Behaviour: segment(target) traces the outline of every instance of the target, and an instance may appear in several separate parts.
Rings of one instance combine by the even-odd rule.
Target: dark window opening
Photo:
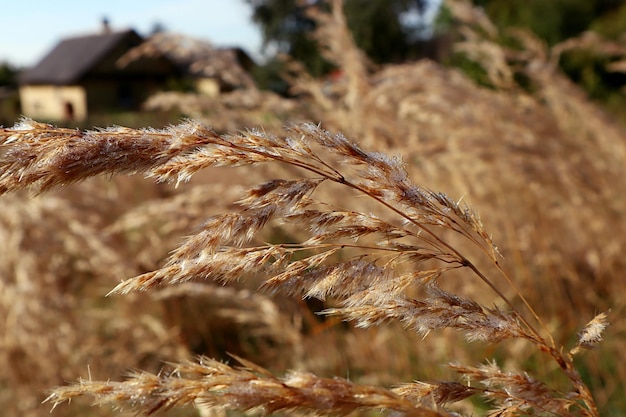
[[[68,101],[67,100],[64,104],[64,119],[67,120],[74,120],[75,116],[75,112],[74,107],[72,103]]]
[[[133,105],[132,85],[124,83],[119,85],[117,92],[117,96],[118,106],[123,109],[127,110],[132,109]]]

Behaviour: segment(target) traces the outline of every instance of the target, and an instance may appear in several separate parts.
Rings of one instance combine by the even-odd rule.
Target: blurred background
[[[324,2],[243,0],[228,2],[188,0],[182,3],[170,1],[104,2],[65,1],[52,4],[26,0],[6,7],[0,15],[0,125],[11,125],[21,115],[48,120],[75,119],[79,122],[90,116],[122,113],[129,110],[144,112],[147,96],[158,91],[208,93],[220,89],[256,88],[278,92],[281,96],[294,97],[286,76],[285,56],[299,63],[307,74],[334,82],[341,76],[341,69],[331,60],[325,59],[316,40],[311,35],[317,25],[307,11]],[[626,12],[622,0],[584,0],[524,1],[475,0],[475,4],[500,32],[499,41],[503,46],[514,47],[516,42],[507,30],[514,28],[528,30],[549,48],[559,44],[557,64],[560,70],[590,96],[620,119],[624,119],[623,87],[626,77],[621,59]],[[478,83],[490,84],[477,61],[455,51],[452,45],[459,33],[441,0],[364,1],[345,0],[345,6],[348,26],[356,44],[367,56],[372,65],[397,64],[427,58],[446,66],[458,68]],[[157,52],[173,67],[145,72],[154,62],[143,62],[143,70],[118,63],[109,68],[98,68],[104,59],[117,60],[133,47],[160,36],[179,37]],[[209,64],[210,49],[224,52],[229,49],[237,54],[233,65],[243,67],[247,81],[239,80],[226,86],[218,71],[228,72],[228,68],[200,68]],[[117,40],[125,45],[110,45],[94,50],[85,39],[83,45],[66,45],[66,50],[57,50],[65,42],[91,37],[91,42],[107,42],[93,38],[104,33],[117,34],[126,31],[134,31],[135,39]],[[104,73],[109,78],[107,87],[116,90],[117,97],[104,98],[94,91],[69,93],[63,87],[89,84],[94,76],[102,78]],[[133,77],[156,77],[140,91],[130,91]],[[35,86],[40,87],[33,100],[30,90]],[[595,48],[600,41],[593,36],[601,36],[604,47]],[[86,57],[80,47],[94,52]],[[57,103],[53,104],[47,95],[55,95]],[[220,85],[209,86],[211,77]],[[48,108],[36,112],[36,106]]]
[[[611,325],[600,348],[581,357],[577,364],[605,416],[622,416],[626,410],[626,368],[622,364],[626,283],[626,129],[626,3],[618,0],[345,0],[341,3],[309,0],[40,2],[24,0],[0,8],[0,125],[11,126],[23,116],[57,125],[85,129],[114,125],[161,128],[191,117],[222,133],[257,127],[279,134],[287,122],[313,121],[345,135],[368,149],[402,155],[414,182],[469,202],[477,210],[504,256],[503,267],[516,281],[562,345],[573,346],[577,331],[598,312],[610,310]],[[208,216],[229,209],[244,187],[285,174],[278,169],[207,170],[179,189],[135,177],[98,178],[34,197],[25,192],[2,196],[0,203],[0,359],[0,406],[8,416],[49,416],[49,405],[40,405],[49,388],[78,378],[119,379],[131,368],[158,372],[164,362],[205,354],[226,359],[226,352],[236,353],[279,374],[290,368],[306,369],[324,376],[349,376],[354,381],[388,386],[414,380],[456,378],[443,364],[454,361],[472,365],[493,357],[507,369],[527,371],[558,386],[565,382],[548,360],[517,341],[487,347],[467,342],[454,333],[432,334],[425,341],[395,325],[366,331],[319,318],[314,313],[325,306],[251,293],[254,281],[224,288],[203,282],[148,294],[103,298],[119,280],[160,267],[169,253]],[[91,408],[88,403],[59,406],[53,416],[125,415],[109,408]],[[264,237],[267,241],[302,239],[301,232],[273,225]],[[485,289],[465,280],[457,291],[480,299]],[[480,414],[486,404],[470,399],[464,411]],[[360,209],[342,196],[334,196],[337,205]],[[175,410],[172,415],[198,415],[199,409]]]

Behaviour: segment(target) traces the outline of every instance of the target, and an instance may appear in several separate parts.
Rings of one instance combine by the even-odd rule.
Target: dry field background
[[[562,48],[550,49],[527,33],[513,32],[521,47],[507,50],[496,42],[497,31],[480,11],[461,1],[447,2],[462,35],[453,46],[481,65],[491,86],[478,86],[459,71],[428,61],[372,69],[352,43],[338,8],[333,15],[316,15],[321,24],[317,34],[329,58],[345,71],[343,81],[332,86],[306,77],[295,64],[290,78],[299,100],[285,99],[251,88],[214,99],[172,94],[153,97],[148,105],[161,109],[174,108],[222,133],[260,127],[268,134],[284,135],[284,124],[312,121],[333,132],[340,132],[367,150],[402,156],[411,181],[427,189],[445,192],[453,200],[468,202],[478,213],[502,256],[499,263],[546,325],[559,346],[574,347],[578,333],[597,313],[609,311],[610,325],[597,349],[576,356],[575,363],[603,415],[622,415],[626,410],[626,369],[623,365],[626,258],[626,137],[623,126],[613,122],[558,70],[555,61]],[[233,210],[247,188],[277,178],[295,178],[294,167],[279,165],[208,168],[177,187],[136,176],[97,176],[34,196],[30,189],[7,193],[0,198],[0,361],[0,406],[6,416],[49,416],[50,404],[41,404],[52,388],[78,379],[121,380],[133,368],[158,373],[166,361],[184,361],[200,354],[232,362],[229,352],[281,375],[290,369],[306,370],[324,377],[341,376],[357,383],[390,387],[415,381],[463,381],[445,363],[479,364],[490,358],[506,371],[527,371],[560,390],[568,384],[553,360],[522,338],[491,344],[466,341],[461,333],[449,330],[433,331],[426,337],[395,322],[367,329],[314,313],[337,304],[331,298],[323,302],[255,292],[260,282],[254,278],[221,284],[200,280],[124,295],[104,296],[123,279],[162,268],[171,252],[208,217]],[[462,270],[451,271],[441,287],[491,307],[502,302],[483,283]],[[330,185],[316,191],[316,199],[353,210],[385,216],[378,205]],[[90,407],[90,398],[78,398],[53,410],[53,416],[134,415],[131,408]],[[300,242],[307,237],[296,227],[271,222],[257,239],[262,242]],[[472,263],[494,274],[494,265],[452,234],[443,235],[472,256]],[[481,415],[488,406],[474,397],[456,406],[463,415]],[[498,289],[521,310],[523,302],[512,286],[496,281]],[[197,415],[202,407],[171,410],[172,415]],[[514,80],[521,73],[533,88],[523,88]],[[6,144],[0,151],[0,167],[7,168]],[[2,142],[16,132],[0,130]]]

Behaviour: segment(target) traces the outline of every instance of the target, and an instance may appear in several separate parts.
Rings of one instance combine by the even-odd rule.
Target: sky
[[[217,46],[240,46],[253,56],[260,57],[261,36],[260,32],[250,19],[252,8],[242,0],[42,0],[13,0],[0,8],[0,62],[4,61],[19,67],[27,67],[35,64],[63,38],[101,31],[103,17],[107,18],[113,30],[135,29],[141,36],[147,36],[158,22],[168,31],[206,40]]]

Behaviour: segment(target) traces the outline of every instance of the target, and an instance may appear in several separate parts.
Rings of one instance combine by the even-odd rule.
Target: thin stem
[[[533,334],[537,342],[545,345],[544,340],[529,322],[518,312],[513,304],[475,265],[457,250],[449,244],[443,240],[426,226],[416,221],[392,205],[378,197],[369,193],[361,187],[345,179],[341,181],[337,181],[343,184],[355,189],[369,196],[402,217],[406,219],[429,235],[437,242],[458,257],[461,264],[469,268],[484,282],[510,307]]]
[[[498,262],[494,262],[495,266],[507,282],[514,290],[518,295],[526,307],[531,313],[535,319],[542,327],[548,336],[552,348],[556,348],[556,343],[551,333],[547,327],[525,297],[524,297],[519,288],[514,282],[502,268]]]
[[[337,183],[347,186],[368,196],[408,221],[426,233],[437,243],[432,246],[440,245],[445,248],[458,258],[460,264],[468,267],[502,299],[516,314],[533,335],[535,342],[540,344],[546,346],[545,340],[534,327],[517,310],[513,304],[474,264],[457,250],[424,225],[418,222],[391,204],[377,196],[373,195],[359,185],[348,180],[338,171],[331,167],[333,175],[315,166],[293,158],[288,157],[284,155],[275,155],[222,140],[213,142],[219,145],[226,146],[269,157],[277,161],[296,166],[314,173]],[[510,284],[516,293],[522,300],[524,304],[546,332],[550,339],[553,348],[555,344],[553,338],[545,325],[518,288],[504,272],[496,261],[495,265],[505,277],[506,281]],[[322,163],[328,169],[328,164]]]

